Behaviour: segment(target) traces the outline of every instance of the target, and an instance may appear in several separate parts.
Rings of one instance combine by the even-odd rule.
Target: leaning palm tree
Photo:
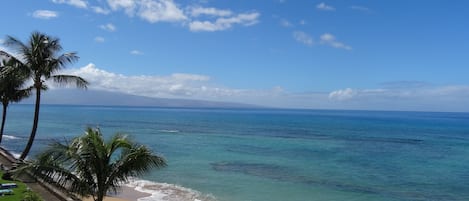
[[[45,180],[47,182],[55,184],[63,188],[67,191],[83,196],[92,196],[93,200],[98,201],[102,201],[107,192],[117,192],[120,185],[131,177],[139,176],[153,168],[161,168],[167,165],[164,158],[154,154],[145,146],[137,144],[128,139],[125,135],[117,134],[112,137],[109,141],[105,141],[99,129],[87,128],[84,135],[73,139],[68,143],[55,142],[39,156],[37,160],[19,169],[19,171],[23,170],[27,170],[34,175]]]
[[[2,121],[0,131],[0,143],[1,145],[3,135],[6,118],[8,105],[12,102],[18,102],[24,98],[28,97],[30,94],[31,88],[24,89],[23,87],[28,76],[23,72],[24,70],[22,64],[12,59],[3,59],[0,63],[0,100],[3,106]]]
[[[29,152],[34,141],[38,125],[41,96],[41,91],[48,89],[44,81],[51,80],[60,84],[74,84],[80,88],[86,88],[88,83],[82,78],[78,76],[68,75],[62,75],[56,74],[67,65],[79,59],[75,52],[60,54],[62,47],[58,38],[48,36],[48,35],[38,32],[33,32],[26,44],[15,38],[8,35],[4,43],[7,46],[15,49],[22,58],[17,58],[17,60],[22,61],[29,69],[29,74],[32,79],[36,97],[35,104],[35,110],[32,129],[28,142],[20,157],[21,160],[25,159]]]

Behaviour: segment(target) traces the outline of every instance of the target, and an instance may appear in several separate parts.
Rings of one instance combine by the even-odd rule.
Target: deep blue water
[[[138,142],[149,146],[168,160],[169,164],[167,168],[149,173],[142,179],[176,184],[215,196],[219,201],[249,201],[364,200],[390,200],[394,201],[415,200],[451,200],[458,201],[469,200],[469,113],[395,112],[250,109],[243,110],[223,109],[181,109],[126,107],[56,106],[42,106],[38,134],[31,155],[35,154],[53,140],[69,139],[82,133],[86,126],[99,126],[106,136],[118,132],[127,133]],[[9,111],[5,133],[11,137],[4,139],[3,146],[19,153],[25,144],[31,128],[33,105],[13,105]]]

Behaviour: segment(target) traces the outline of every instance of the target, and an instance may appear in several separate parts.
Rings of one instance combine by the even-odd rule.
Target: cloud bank
[[[122,12],[129,17],[137,17],[150,23],[158,23],[163,22],[172,23],[176,23],[194,32],[207,32],[222,31],[230,29],[237,25],[246,26],[252,26],[259,22],[260,13],[255,11],[243,12],[237,12],[227,9],[223,9],[211,7],[205,7],[198,5],[193,5],[184,7],[176,3],[172,0],[108,0],[105,2],[96,2],[102,5],[89,5],[89,1],[79,0],[52,0],[53,3],[60,4],[66,4],[78,8],[89,10],[95,13],[106,15],[112,12]],[[103,29],[110,30],[108,27],[102,27]],[[40,16],[48,16],[44,14]],[[41,17],[45,19],[47,17]]]
[[[356,109],[392,110],[437,111],[446,111],[467,112],[469,111],[469,107],[466,106],[469,101],[469,86],[465,85],[453,85],[435,86],[427,83],[417,82],[394,82],[392,83],[384,83],[382,88],[368,89],[355,89],[349,88],[341,89],[330,92],[328,96],[329,100],[333,101],[345,108]]]
[[[469,85],[452,85],[438,86],[423,82],[407,81],[382,83],[380,88],[366,89],[358,89],[349,87],[328,92],[290,92],[279,85],[268,89],[241,89],[226,87],[218,83],[214,83],[213,79],[209,76],[194,74],[176,73],[169,75],[122,75],[97,68],[94,64],[89,64],[81,68],[69,69],[63,73],[81,76],[90,82],[90,89],[123,93],[141,96],[163,98],[195,99],[202,100],[236,102],[272,107],[295,108],[324,109],[382,110],[440,111],[464,111],[469,112],[467,105],[469,101]]]
[[[88,64],[87,66],[77,69],[70,70],[66,73],[82,76],[91,83],[90,88],[100,90],[122,92],[134,95],[139,95],[151,97],[164,97],[168,98],[183,97],[191,97],[193,98],[215,96],[232,93],[232,91],[227,89],[217,88],[208,86],[210,77],[202,75],[177,73],[166,76],[147,76],[145,75],[129,76],[114,73],[99,69],[93,64]]]
[[[95,90],[118,92],[134,95],[159,98],[168,98],[191,99],[218,101],[235,102],[255,104],[263,102],[268,106],[274,106],[277,104],[271,104],[269,100],[280,101],[274,98],[284,93],[282,87],[275,87],[271,89],[262,90],[248,89],[239,89],[224,87],[212,81],[211,77],[205,75],[178,73],[163,76],[157,75],[135,75],[131,76],[114,73],[97,68],[94,64],[91,63],[81,68],[69,69],[62,73],[81,76],[91,83],[89,88]]]

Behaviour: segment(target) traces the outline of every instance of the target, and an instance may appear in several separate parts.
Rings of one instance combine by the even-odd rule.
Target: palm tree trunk
[[[105,194],[101,192],[98,192],[97,198],[96,201],[103,201],[104,200],[104,196]],[[99,189],[98,191],[100,191]]]
[[[4,104],[6,103],[3,103],[3,110],[2,121],[0,131],[0,144],[1,144],[3,136],[4,126],[5,124],[7,111],[8,103]]]
[[[20,157],[21,160],[24,160],[29,153],[30,150],[34,141],[37,129],[39,116],[41,92],[41,86],[36,86],[36,96],[35,109],[33,125],[29,140],[23,152]]]

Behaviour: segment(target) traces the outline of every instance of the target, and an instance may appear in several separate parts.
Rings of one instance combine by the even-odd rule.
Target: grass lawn
[[[3,172],[0,171],[0,183],[15,183],[19,186],[16,188],[10,189],[13,190],[13,194],[11,195],[6,195],[0,196],[0,201],[18,201],[22,200],[26,191],[27,187],[24,183],[16,181],[12,181],[6,180],[1,179],[2,175],[3,177]]]

